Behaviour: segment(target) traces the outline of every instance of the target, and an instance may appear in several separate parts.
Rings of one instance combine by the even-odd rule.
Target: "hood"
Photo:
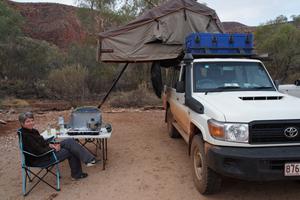
[[[256,120],[273,120],[296,119],[300,119],[300,99],[274,91],[267,91],[259,92],[246,91],[242,92],[220,92],[216,93],[212,92],[205,95],[204,93],[194,93],[193,97],[199,101],[204,104],[204,112],[212,116],[217,120],[231,122],[243,122],[247,123]]]

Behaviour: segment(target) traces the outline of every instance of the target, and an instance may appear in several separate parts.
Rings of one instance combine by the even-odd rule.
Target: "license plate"
[[[300,163],[285,163],[284,170],[284,175],[287,176],[300,176]]]

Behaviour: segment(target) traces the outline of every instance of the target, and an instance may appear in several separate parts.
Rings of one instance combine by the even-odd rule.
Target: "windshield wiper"
[[[218,92],[227,91],[225,90],[229,89],[229,92],[231,88],[232,90],[239,89],[242,87],[238,86],[222,86],[220,87],[219,87],[205,91],[205,95],[207,95],[207,93]],[[258,86],[260,87],[246,88],[242,88],[245,90],[253,90],[253,89],[257,90],[270,89],[274,89],[273,87],[269,86]]]
[[[253,89],[259,89],[257,90],[264,89],[273,89],[273,87],[269,86],[260,86],[258,87],[253,87]]]
[[[224,91],[228,89],[230,90],[231,89],[238,89],[241,87],[239,86],[220,86],[222,87],[218,87],[205,92],[205,94],[206,96],[208,92],[220,92]]]
[[[216,88],[218,89],[238,89],[241,87],[239,86],[222,86],[220,87]]]
[[[239,86],[220,86],[222,87],[218,87],[207,91],[205,91],[205,95],[207,95],[209,93],[217,92],[221,92],[226,90],[229,89],[229,90],[232,89],[238,89],[241,87]]]

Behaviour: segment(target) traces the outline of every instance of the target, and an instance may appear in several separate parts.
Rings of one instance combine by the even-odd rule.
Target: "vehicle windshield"
[[[197,92],[232,91],[258,91],[256,90],[265,91],[275,91],[273,84],[264,68],[260,63],[252,62],[208,62],[206,63],[194,63],[193,71],[194,81],[194,91]]]

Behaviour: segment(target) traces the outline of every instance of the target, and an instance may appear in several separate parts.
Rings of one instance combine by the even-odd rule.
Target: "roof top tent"
[[[127,67],[128,63],[143,62],[153,62],[152,77],[160,77],[155,73],[159,73],[161,65],[168,65],[172,62],[177,62],[179,58],[183,57],[185,37],[191,33],[196,32],[203,32],[222,33],[223,29],[220,21],[215,11],[212,9],[194,0],[170,0],[165,3],[148,11],[144,14],[127,24],[116,29],[100,33],[99,35],[98,56],[97,54],[98,61],[107,62],[126,63],[123,69],[116,80],[111,89],[112,89]],[[102,102],[99,107],[101,107],[111,90],[110,90]]]
[[[127,24],[114,30],[103,32],[99,34],[99,49],[98,60],[105,62],[121,62],[125,63],[130,62],[152,62],[158,60],[164,60],[175,59],[183,52],[185,37],[193,32],[210,32],[214,33],[223,32],[223,29],[219,19],[215,11],[208,7],[193,0],[171,0],[167,2],[146,12],[146,13]]]

